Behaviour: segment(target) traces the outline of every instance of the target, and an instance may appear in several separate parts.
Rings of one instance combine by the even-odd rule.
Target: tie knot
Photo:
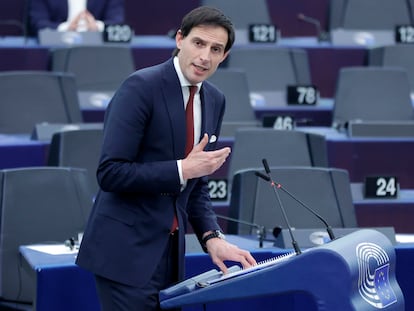
[[[194,97],[195,94],[197,90],[197,86],[195,85],[190,85],[189,88],[190,93],[190,97]]]

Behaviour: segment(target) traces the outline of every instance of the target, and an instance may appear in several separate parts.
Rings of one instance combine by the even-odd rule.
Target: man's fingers
[[[227,268],[223,261],[219,260],[215,263],[218,266],[221,271],[225,274],[228,272]]]
[[[195,146],[194,146],[193,150],[202,151],[203,151],[208,142],[208,135],[206,134],[204,134],[203,137],[199,143]]]

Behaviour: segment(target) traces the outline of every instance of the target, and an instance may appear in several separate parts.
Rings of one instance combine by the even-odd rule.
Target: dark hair
[[[223,27],[227,31],[228,35],[228,40],[224,52],[229,51],[233,44],[235,40],[235,32],[231,20],[226,16],[222,12],[216,8],[206,6],[202,6],[192,10],[183,17],[180,28],[181,33],[183,37],[186,37],[194,27],[202,25],[210,25]],[[176,48],[173,53],[175,57],[178,53],[180,49]]]

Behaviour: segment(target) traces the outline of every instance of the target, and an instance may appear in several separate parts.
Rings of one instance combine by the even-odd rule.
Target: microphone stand
[[[294,196],[279,183],[277,183],[275,184],[278,189],[280,189],[287,194],[293,199],[318,218],[325,226],[328,234],[331,240],[335,240],[335,237],[331,227],[324,218],[317,213],[312,209],[306,205],[300,200]]]
[[[262,175],[268,178],[269,181],[274,193],[277,200],[278,200],[279,206],[288,229],[291,239],[292,245],[294,249],[296,254],[299,255],[302,253],[297,242],[294,237],[293,232],[292,234],[292,229],[287,216],[279,195],[278,191],[273,180],[271,176],[271,173],[267,162],[265,158],[262,160],[267,176],[262,174],[258,175],[259,174],[255,174],[258,176]]]
[[[275,182],[272,180],[267,176],[259,172],[255,172],[256,176],[257,176],[267,181],[272,182],[274,187],[281,190],[306,209],[312,214],[318,218],[325,226],[327,232],[331,240],[335,240],[336,239],[331,226],[329,225],[325,219],[314,210],[308,206],[282,186],[280,183]]]
[[[259,241],[259,247],[262,248],[263,248],[263,243],[266,237],[266,229],[264,226],[253,223],[248,222],[246,221],[233,218],[222,215],[216,214],[217,217],[225,220],[232,221],[237,223],[246,225],[252,227],[256,228],[258,230],[256,230]]]
[[[317,31],[318,39],[319,42],[323,42],[330,41],[330,34],[322,29],[320,21],[316,19],[305,15],[300,13],[300,14],[297,15],[297,18],[302,21],[309,23],[315,26]]]

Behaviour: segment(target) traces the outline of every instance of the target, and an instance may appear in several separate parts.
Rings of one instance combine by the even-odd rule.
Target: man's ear
[[[229,54],[230,50],[229,50],[225,53],[224,54],[221,61],[220,62],[220,63],[224,61],[227,57]]]
[[[176,45],[178,49],[181,49],[181,42],[183,38],[183,36],[181,30],[179,29],[176,33],[175,37]]]

